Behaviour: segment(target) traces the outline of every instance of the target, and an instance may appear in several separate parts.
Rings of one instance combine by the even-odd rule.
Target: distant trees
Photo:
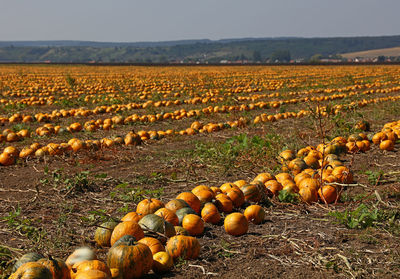
[[[289,50],[277,50],[273,52],[271,56],[271,62],[290,62],[291,59],[291,55]]]
[[[262,59],[261,54],[258,50],[255,50],[253,53],[253,61],[256,62],[260,61],[261,63]]]

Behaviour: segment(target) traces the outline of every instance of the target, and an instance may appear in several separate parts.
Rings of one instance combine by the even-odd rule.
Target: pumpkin
[[[53,276],[51,272],[48,268],[41,264],[37,262],[28,262],[23,264],[17,269],[15,273],[10,276],[10,279],[53,279]]]
[[[215,196],[214,192],[211,190],[197,190],[195,194],[198,199],[199,199],[202,206],[206,203],[212,201],[212,200]]]
[[[136,212],[131,212],[127,213],[122,219],[121,217],[121,221],[130,221],[139,222],[140,220],[143,216],[141,215]]]
[[[269,173],[261,173],[257,175],[254,179],[252,183],[259,182],[264,183],[270,180],[275,179],[274,176]]]
[[[244,234],[247,233],[248,229],[248,221],[246,217],[242,214],[237,212],[233,213],[232,213],[227,216],[226,217],[224,221],[224,227],[226,232],[231,235],[235,236],[239,236]]]
[[[15,162],[15,157],[11,154],[4,152],[0,154],[0,165],[7,166],[13,165]]]
[[[177,215],[179,222],[179,224],[182,224],[183,218],[188,214],[196,214],[196,213],[192,208],[188,207],[180,209],[176,212],[176,214]]]
[[[332,175],[338,178],[341,183],[344,183],[349,184],[353,182],[353,175],[352,173],[347,167],[343,166],[337,166],[339,167],[335,167],[332,172]]]
[[[175,213],[177,212],[177,210],[188,207],[190,207],[188,203],[185,201],[181,199],[175,199],[170,201],[165,205],[165,209],[166,208],[170,210]]]
[[[258,202],[260,201],[262,197],[261,192],[257,186],[255,185],[250,184],[246,185],[241,188],[240,188],[244,195],[246,201]]]
[[[221,218],[221,216],[219,212],[217,207],[212,203],[206,203],[203,208],[201,212],[201,216],[202,218],[206,223],[217,224],[220,222]]]
[[[53,259],[52,257],[48,257],[50,258],[48,259],[43,258],[37,261],[39,263],[49,269],[53,276],[53,279],[69,279],[70,277],[69,270],[65,262],[59,259]]]
[[[220,191],[221,189],[222,193],[226,193],[229,190],[234,189],[238,189],[240,188],[236,185],[232,183],[224,183],[224,184],[220,186]]]
[[[102,247],[109,247],[111,246],[110,239],[111,241],[111,236],[114,229],[118,224],[118,222],[113,221],[109,221],[103,223],[96,229],[94,239],[97,244]]]
[[[263,208],[261,206],[257,205],[251,205],[247,207],[244,212],[244,216],[246,217],[249,222],[253,222],[255,224],[259,224],[263,222],[265,217],[265,212]]]
[[[188,231],[190,235],[195,236],[200,235],[203,233],[204,229],[204,223],[202,219],[197,215],[193,214],[189,214],[185,215],[182,221],[182,227]]]
[[[175,260],[178,258],[182,258],[187,260],[190,259],[195,259],[199,256],[200,252],[200,244],[197,238],[189,236],[179,235],[178,235],[169,239],[166,246],[166,252]]]
[[[114,228],[114,229],[111,236],[110,242],[111,246],[113,246],[115,242],[123,236],[125,235],[129,235],[133,236],[138,240],[139,240],[144,237],[144,233],[141,227],[139,224],[133,221],[125,221],[120,223]]]
[[[325,203],[329,204],[334,202],[338,200],[340,196],[340,187],[338,186],[332,185],[326,184],[328,185],[323,185],[318,191],[319,198]]]
[[[191,192],[183,192],[177,196],[177,199],[181,199],[187,202],[192,209],[198,214],[200,213],[201,205],[201,203],[197,196]]]
[[[155,199],[151,198],[153,199],[145,199],[138,203],[136,211],[139,214],[143,215],[152,214],[162,207],[164,207],[164,204],[159,200]]]
[[[174,226],[170,223],[166,221],[161,217],[157,215],[153,214],[148,214],[141,219],[138,224],[142,229],[144,231],[152,232],[156,232],[165,235],[166,237],[170,237],[174,235],[175,235],[175,233]]]
[[[34,252],[29,252],[31,253],[24,254],[21,258],[17,260],[13,267],[12,271],[14,272],[21,266],[26,263],[31,262],[35,262],[43,258],[44,258],[44,256],[38,253]]]
[[[243,205],[245,201],[245,197],[242,191],[238,188],[231,188],[233,189],[229,189],[225,194],[230,198],[232,202],[234,207],[238,208]]]
[[[179,220],[176,214],[170,210],[166,208],[161,208],[154,213],[154,214],[159,216],[161,217],[168,222],[175,226],[179,224]]]
[[[379,145],[379,147],[381,150],[392,151],[394,150],[394,141],[387,139],[389,140],[383,140]]]
[[[136,242],[134,237],[130,236],[126,236],[112,246],[109,250],[107,256],[107,264],[110,269],[114,269],[115,268],[119,270],[119,276],[124,279],[138,278],[149,272],[152,266],[153,262],[153,258],[152,253],[149,247],[142,243]]]
[[[78,248],[69,256],[65,262],[69,269],[70,268],[75,264],[86,260],[93,260],[97,259],[97,258],[94,252],[91,248],[87,247],[81,247],[79,248]]]
[[[153,255],[161,251],[165,251],[165,249],[161,242],[157,239],[152,237],[145,237],[141,239],[137,242],[147,245],[150,249]]]
[[[170,255],[170,254],[164,251],[162,251],[153,255],[153,263],[152,270],[156,273],[163,273],[169,271],[173,266],[173,259]]]
[[[316,190],[318,190],[320,186],[320,181],[318,179],[309,177],[311,178],[305,178],[302,180],[300,182],[298,186],[299,189],[306,187],[312,188]]]
[[[216,196],[215,205],[217,206],[218,210],[225,213],[229,213],[233,211],[233,203],[231,199],[227,196],[224,194],[219,194]]]
[[[312,187],[301,187],[299,190],[299,194],[302,200],[306,203],[310,204],[318,201],[318,198],[317,189]]]
[[[86,271],[79,272],[75,278],[76,279],[111,279],[111,276],[104,272],[99,270],[84,270]]]
[[[269,190],[276,196],[279,194],[279,190],[280,192],[283,188],[282,184],[275,180],[270,180],[264,183],[265,187]]]
[[[70,270],[70,277],[71,279],[75,279],[79,273],[90,270],[97,270],[101,271],[105,273],[110,277],[111,277],[111,272],[107,265],[103,262],[98,260],[87,260],[89,261],[84,261],[74,264]]]
[[[244,180],[238,180],[232,183],[236,185],[240,188],[245,185],[250,184],[248,183]]]
[[[212,189],[208,186],[204,185],[199,185],[192,189],[192,193],[195,194],[199,191],[205,190],[209,191]]]
[[[292,179],[292,177],[289,173],[285,172],[284,172],[277,174],[275,177],[278,182],[281,183],[283,180]]]

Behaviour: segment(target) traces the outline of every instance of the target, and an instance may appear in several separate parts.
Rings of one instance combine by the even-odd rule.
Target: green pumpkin
[[[150,271],[153,264],[153,258],[152,253],[149,247],[142,243],[136,242],[134,237],[126,235],[119,239],[109,250],[107,257],[107,264],[110,269],[115,268],[119,270],[119,277],[117,278],[128,279],[139,278],[146,274]]]
[[[142,231],[157,232],[163,234],[168,237],[170,237],[175,235],[175,231],[174,226],[170,223],[166,221],[161,217],[157,215],[153,214],[148,214],[143,217],[139,222],[139,226],[144,230]]]
[[[96,229],[94,238],[97,244],[102,247],[110,247],[110,241],[113,230],[118,224],[118,222],[114,221],[110,221],[103,223]]]

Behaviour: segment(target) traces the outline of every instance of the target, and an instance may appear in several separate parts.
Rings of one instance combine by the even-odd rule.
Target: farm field
[[[184,255],[175,256],[175,265],[168,273],[156,274],[151,270],[144,278],[170,277],[175,278],[220,277],[225,278],[400,278],[400,140],[400,66],[232,66],[154,67],[63,65],[0,65],[0,278],[8,278],[17,259],[30,251],[65,260],[80,246],[89,246],[100,260],[106,262],[110,248],[95,241],[95,231],[112,219],[118,223],[126,214],[139,210],[136,205],[151,198],[163,202],[139,213],[152,213],[177,198],[184,199],[200,218],[192,217],[203,230],[192,232],[192,225],[183,225],[200,243],[200,254],[194,259],[185,259]],[[244,224],[230,230],[223,220],[233,212],[243,213],[251,205],[256,205],[253,215],[246,213]],[[160,230],[145,233],[166,242],[166,224]],[[201,209],[207,202],[214,211],[215,222],[208,219]],[[248,225],[248,230],[239,231]]]

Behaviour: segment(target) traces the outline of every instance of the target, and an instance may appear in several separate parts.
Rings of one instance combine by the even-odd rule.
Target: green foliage
[[[328,215],[336,218],[339,223],[343,224],[349,228],[354,229],[364,229],[368,227],[374,226],[378,219],[378,209],[370,209],[366,204],[360,204],[356,209],[352,211],[347,209],[343,212],[333,211],[328,214]]]
[[[381,170],[379,171],[371,171],[369,170],[364,173],[368,175],[368,180],[372,185],[376,185],[378,181],[384,174],[385,173]]]
[[[9,212],[6,216],[0,218],[0,220],[4,221],[10,229],[17,231],[22,235],[26,237],[31,241],[36,244],[40,242],[46,234],[46,232],[36,226],[40,223],[39,219],[32,220],[23,216],[21,208],[20,209],[19,204],[14,210]]]
[[[159,198],[163,195],[164,191],[163,187],[155,189],[143,189],[143,188],[139,186],[135,187],[131,187],[129,183],[122,183],[118,185],[114,188],[114,190],[109,194],[112,199],[121,201],[126,202],[130,202],[137,203],[146,198]]]
[[[89,177],[90,171],[84,171],[77,173],[73,175],[67,175],[63,173],[63,169],[57,169],[51,172],[45,167],[45,176],[39,181],[43,184],[50,184],[53,188],[58,190],[62,193],[70,195],[72,194],[81,193],[88,191],[93,190],[93,184]]]
[[[300,199],[298,194],[297,193],[293,193],[289,191],[284,190],[280,190],[279,193],[278,198],[280,202],[296,204],[299,203]]]

